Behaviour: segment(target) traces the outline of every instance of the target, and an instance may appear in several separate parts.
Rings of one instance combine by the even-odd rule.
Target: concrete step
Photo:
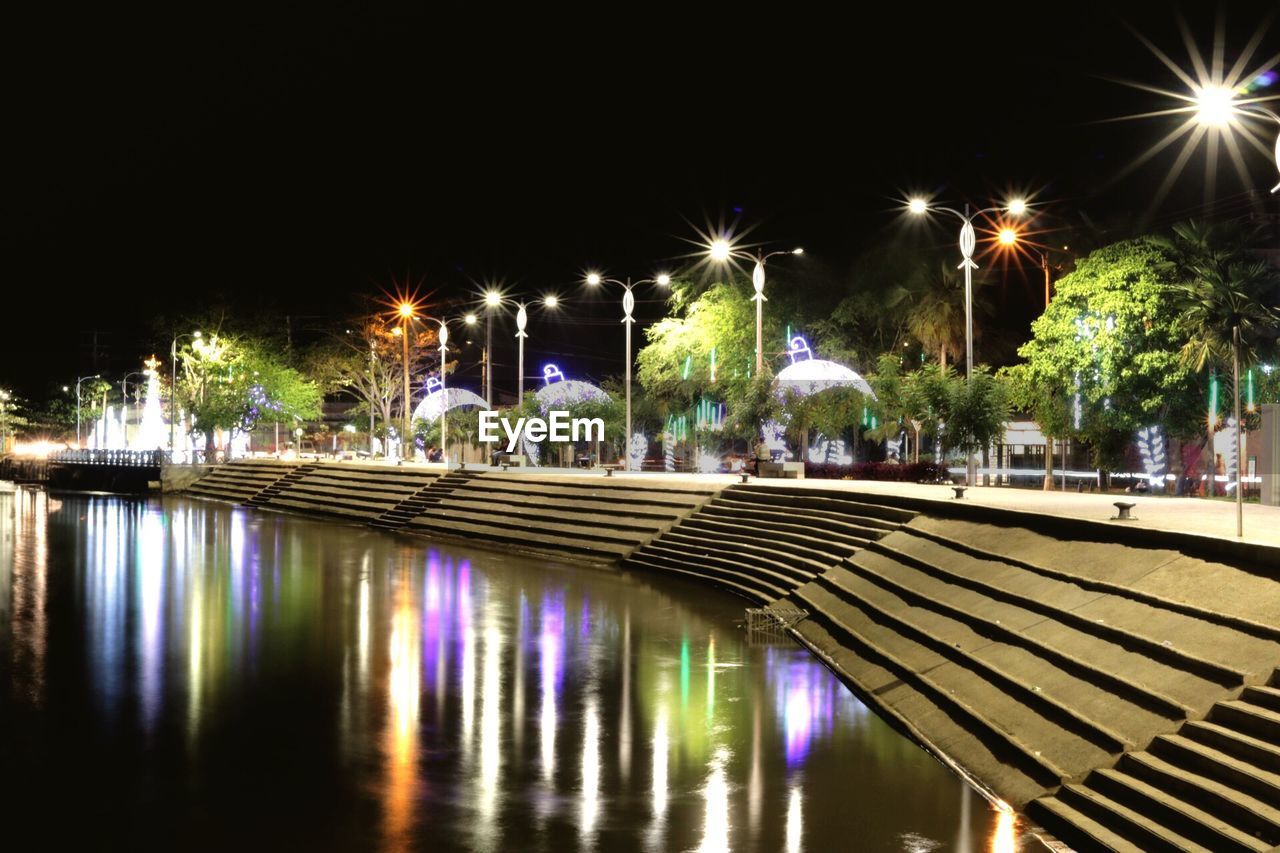
[[[1089,791],[1090,800],[1075,803],[1088,811],[1082,811],[1073,805],[1066,793],[1033,801],[1028,808],[1028,814],[1039,824],[1061,841],[1080,851],[1131,851],[1142,850],[1170,853],[1189,851],[1193,853],[1213,853],[1200,845],[1195,845],[1158,826],[1152,826],[1155,832],[1143,833],[1137,841],[1120,834],[1106,824],[1127,821],[1129,811],[1103,798],[1104,803],[1092,803],[1091,798],[1101,796]],[[1147,829],[1145,819],[1137,816],[1143,823],[1142,829]]]
[[[1104,768],[1091,775],[1086,784],[1088,788],[1121,803],[1150,820],[1213,850],[1270,850],[1274,844],[1242,827],[1238,821],[1224,818],[1206,790],[1193,784],[1177,785],[1171,777],[1149,771],[1147,764],[1134,760],[1140,756],[1150,761],[1156,760],[1144,753],[1127,755],[1116,768]]]
[[[1246,688],[1241,698],[1247,701],[1280,713],[1280,688],[1268,686],[1251,686]]]
[[[789,552],[826,564],[838,561],[856,552],[859,547],[831,538],[823,540],[817,537],[818,530],[808,529],[806,535],[793,531],[807,529],[796,525],[768,524],[747,524],[720,516],[709,516],[700,511],[681,522],[680,529],[706,531],[710,534],[733,537],[758,542],[779,543]]]
[[[1181,729],[1179,734],[1205,746],[1270,773],[1280,774],[1280,745],[1251,736],[1235,729],[1207,720],[1191,721]]]
[[[1110,753],[1078,735],[1042,718],[1036,709],[1007,694],[1002,687],[935,650],[899,633],[893,626],[877,620],[875,612],[813,583],[799,589],[793,597],[812,614],[809,618],[823,622],[837,637],[844,636],[855,648],[871,650],[897,676],[964,719],[960,723],[999,750],[1020,756],[1023,768],[1048,787],[1082,774],[1083,768],[1109,762]]]
[[[1002,779],[1000,796],[1010,802],[1021,804],[1043,793],[1046,784],[1056,784],[1056,779],[999,738],[981,737],[948,702],[936,700],[900,677],[876,650],[868,646],[854,646],[822,619],[811,616],[796,625],[796,636],[857,693],[864,703],[909,737],[923,745],[964,776],[973,780]]]
[[[649,558],[663,558],[673,565],[689,571],[706,571],[732,578],[742,583],[755,584],[767,589],[781,597],[797,586],[798,582],[794,576],[784,571],[785,567],[747,564],[728,554],[711,552],[704,549],[695,551],[668,542],[665,538],[645,544],[640,551]]]
[[[1154,593],[1150,591],[1061,568],[1041,565],[997,552],[995,544],[984,547],[946,532],[948,522],[938,519],[923,516],[903,530],[914,536],[930,539],[951,550],[966,554],[977,559],[1001,562],[1033,574],[1065,581],[1086,589],[1108,593],[1124,599],[1139,601],[1166,612],[1180,613],[1209,624],[1226,626],[1250,636],[1280,643],[1280,625],[1265,624]],[[992,527],[992,543],[998,543],[1000,528]],[[1133,552],[1135,557],[1141,557],[1141,551]]]
[[[1180,734],[1159,735],[1146,751],[1174,766],[1182,767],[1267,803],[1274,803],[1280,806],[1280,774],[1267,771],[1249,762],[1237,759],[1221,751]]]
[[[641,551],[625,560],[623,567],[629,570],[640,570],[678,576],[697,581],[704,584],[708,582],[734,593],[756,604],[765,604],[779,598],[781,592],[758,582],[749,583],[729,574],[713,571],[688,569],[675,562],[649,552]]]
[[[966,621],[921,606],[856,574],[837,570],[818,579],[842,597],[853,599],[914,640],[992,681],[1057,725],[1070,729],[1109,753],[1119,753],[1146,743],[1152,731],[1173,731],[1181,717],[1161,715],[1115,689],[1111,682],[1096,684],[1093,670],[1073,671],[1062,667],[1036,647],[1023,647],[1015,630],[992,637],[974,630]]]
[[[875,502],[868,496],[823,489],[817,489],[794,486],[774,487],[751,484],[734,484],[723,491],[721,496],[794,508],[808,508],[899,523],[909,522],[918,514],[914,511]]]
[[[1280,744],[1280,714],[1258,705],[1241,700],[1219,702],[1214,705],[1208,716],[1208,720],[1272,744]]]
[[[1117,754],[1133,745],[1134,731],[1144,730],[1129,715],[1171,731],[1177,723],[1142,710],[1085,680],[1056,668],[1053,662],[1038,657],[1026,649],[991,641],[959,621],[917,606],[853,573],[836,570],[818,581],[877,620],[992,684],[1048,721],[1077,735],[1110,754]],[[1117,722],[1128,727],[1123,733],[1112,727]]]
[[[518,550],[544,553],[548,552],[573,554],[592,559],[610,561],[626,556],[633,550],[634,545],[585,539],[578,537],[566,537],[527,529],[513,530],[508,527],[453,519],[444,519],[427,516],[418,516],[404,529],[434,535],[478,540],[506,545]]]
[[[1063,840],[1082,850],[1096,849],[1090,842],[1100,843],[1103,849],[1122,851],[1208,851],[1214,853],[1221,848],[1204,846],[1106,794],[1083,785],[1073,784],[1064,787],[1056,797],[1047,797],[1032,803],[1027,812]]]
[[[555,502],[574,500],[598,504],[621,503],[664,508],[676,511],[680,515],[687,514],[700,506],[706,499],[701,495],[655,490],[646,490],[638,486],[620,488],[604,485],[564,485],[548,480],[518,480],[480,477],[461,486],[455,491],[503,497],[506,501],[521,498],[545,501],[552,498]]]
[[[433,519],[446,524],[453,520],[470,522],[496,527],[515,533],[524,531],[549,533],[568,538],[578,538],[593,542],[612,543],[629,548],[635,547],[647,539],[647,533],[562,522],[553,522],[527,516],[512,516],[501,513],[482,513],[462,511],[446,503],[439,506],[425,509],[416,516],[415,520]]]
[[[766,561],[770,563],[791,567],[800,582],[807,582],[839,561],[819,554],[815,558],[796,553],[794,546],[778,547],[771,544],[766,537],[757,536],[747,541],[739,535],[707,529],[691,528],[686,524],[682,524],[668,531],[662,538],[668,542],[683,542],[694,548],[705,547],[721,553],[740,555],[744,562]]]
[[[1052,620],[1039,613],[991,598],[969,588],[953,585],[908,563],[896,561],[883,554],[867,551],[854,556],[844,564],[849,570],[917,605],[964,624],[979,636],[978,643],[996,642],[1031,653],[1043,663],[1041,680],[1053,672],[1080,679],[1100,688],[1080,697],[1097,703],[1096,719],[1112,714],[1117,709],[1104,710],[1108,696],[1125,701],[1124,710],[1131,714],[1130,743],[1141,743],[1158,731],[1169,731],[1192,712],[1190,702],[1205,695],[1198,691],[1217,688],[1213,682],[1187,685],[1187,673],[1074,626]],[[1164,688],[1171,685],[1183,692],[1176,697]]]
[[[947,582],[980,592],[984,595],[1051,618],[1061,624],[1069,625],[1085,633],[1100,637],[1186,672],[1194,673],[1222,687],[1242,686],[1248,676],[1245,672],[1180,647],[1175,640],[1161,634],[1152,636],[1142,621],[1126,617],[1124,608],[1109,608],[1107,613],[1120,615],[1119,623],[1085,615],[1087,606],[1100,603],[1101,594],[1041,578],[1030,584],[1026,573],[1016,568],[986,561],[975,561],[963,555],[914,538],[904,531],[868,545],[868,549],[925,571]],[[1145,613],[1147,606],[1133,603]]]
[[[629,512],[625,506],[578,508],[567,509],[546,503],[540,504],[510,504],[499,501],[475,500],[468,496],[455,493],[438,498],[438,504],[464,511],[483,512],[551,520],[585,521],[591,524],[641,532],[653,533],[671,524],[673,520],[669,515],[636,514]]]
[[[824,509],[802,506],[792,506],[780,501],[758,501],[751,499],[744,499],[736,493],[727,490],[707,504],[724,512],[732,511],[748,517],[760,517],[769,518],[780,516],[785,520],[803,519],[808,523],[816,525],[819,521],[835,525],[837,530],[845,530],[854,535],[872,537],[896,530],[900,522],[869,516],[865,516],[835,509]]]

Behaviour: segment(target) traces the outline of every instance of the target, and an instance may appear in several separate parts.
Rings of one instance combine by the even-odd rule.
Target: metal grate
[[[746,629],[749,634],[776,636],[780,637],[785,636],[786,631],[793,628],[809,615],[807,611],[787,602],[779,602],[763,607],[746,609]]]

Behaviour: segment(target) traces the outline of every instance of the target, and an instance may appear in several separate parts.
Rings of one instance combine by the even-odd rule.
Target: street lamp
[[[966,203],[962,212],[950,207],[932,205],[923,198],[916,197],[909,200],[908,211],[915,215],[924,215],[933,209],[954,215],[963,222],[959,238],[959,246],[963,259],[960,267],[964,269],[965,289],[966,344],[966,384],[971,383],[973,363],[972,271],[978,267],[971,257],[976,247],[976,236],[973,223],[975,217],[993,213],[1006,213],[1017,217],[1028,213],[1028,206],[1025,200],[1017,197],[1000,206],[990,207],[974,212],[970,210],[970,205]],[[971,453],[967,458],[966,483],[971,486],[976,484],[976,457]],[[1017,241],[1017,231],[1010,227],[1004,227],[998,234],[999,241],[1004,245],[1011,245]]]
[[[440,411],[441,433],[441,453],[447,470],[449,462],[447,452],[447,420],[448,398],[446,377],[447,345],[449,337],[448,327],[446,319],[424,314],[415,315],[421,319],[437,323],[440,354],[440,383],[441,405]],[[468,325],[474,325],[477,320],[475,315],[469,313],[464,316],[463,320]]]
[[[401,320],[401,325],[398,329],[402,338],[403,396],[403,429],[401,437],[401,459],[410,459],[412,443],[411,436],[411,397],[409,381],[409,350],[410,324],[415,317],[415,309],[413,304],[406,301],[399,304],[397,313]]]
[[[199,341],[202,337],[202,332],[198,330],[189,334],[177,334],[173,337],[171,345],[171,371],[170,404],[171,437],[170,444],[170,460],[173,461],[177,450],[176,431],[177,424],[176,405],[177,388],[176,383],[176,371],[177,345],[179,340],[188,337]]]
[[[79,377],[76,382],[76,427],[77,449],[81,446],[81,387],[83,381],[90,379],[99,379],[102,377],[98,374],[89,376]]]
[[[604,284],[615,284],[624,288],[622,303],[624,317],[622,321],[625,328],[625,412],[626,428],[623,446],[623,458],[624,470],[630,470],[630,446],[632,434],[632,340],[633,313],[635,302],[633,287],[645,284],[654,284],[664,288],[670,286],[670,275],[661,274],[652,279],[646,279],[633,282],[630,278],[623,280],[603,277],[594,271],[586,277],[586,284],[595,287]]]
[[[801,246],[791,250],[777,251],[766,254],[759,250],[753,255],[747,252],[736,250],[728,240],[721,238],[711,242],[707,249],[708,256],[714,262],[722,264],[734,259],[754,262],[752,281],[755,293],[752,298],[756,305],[756,376],[762,375],[763,368],[762,303],[767,300],[764,295],[765,277],[765,264],[768,259],[780,255],[801,255],[805,252]]]
[[[516,317],[517,330],[516,337],[518,341],[518,406],[522,406],[523,402],[524,378],[524,341],[528,336],[526,330],[528,320],[527,305],[523,301],[518,303],[518,309]],[[558,305],[558,297],[554,295],[547,295],[542,299],[542,303],[546,308],[555,309]]]
[[[492,368],[492,337],[494,309],[500,306],[503,302],[502,294],[496,290],[490,289],[484,293],[484,302],[486,318],[486,339],[484,355],[484,385],[486,404],[488,409],[493,409]]]

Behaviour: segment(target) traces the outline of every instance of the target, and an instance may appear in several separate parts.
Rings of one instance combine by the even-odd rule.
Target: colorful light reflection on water
[[[77,826],[36,816],[90,802],[105,819],[89,822],[106,846],[293,847],[365,849],[831,849],[1018,849],[1016,824],[974,805],[955,777],[872,715],[808,653],[787,643],[752,645],[737,624],[741,603],[701,587],[387,536],[366,530],[183,500],[155,502],[21,493],[0,497],[0,665],[8,688],[0,708],[0,756],[10,756],[4,794],[12,810],[30,813],[46,848]]]

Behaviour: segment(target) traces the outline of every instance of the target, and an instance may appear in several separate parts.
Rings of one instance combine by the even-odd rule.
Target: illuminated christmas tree
[[[153,356],[145,362],[147,381],[146,393],[141,421],[134,443],[134,450],[153,450],[168,448],[168,431],[164,423],[161,406],[158,367],[160,362]]]

